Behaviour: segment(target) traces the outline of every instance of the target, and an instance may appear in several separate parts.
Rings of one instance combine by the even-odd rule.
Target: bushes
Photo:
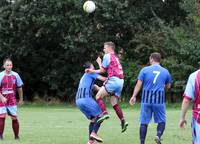
[[[156,51],[160,52],[163,56],[163,65],[169,69],[174,79],[174,86],[173,93],[181,92],[185,84],[185,80],[189,73],[198,67],[199,57],[198,52],[199,43],[196,42],[196,35],[190,38],[195,32],[195,27],[190,23],[192,28],[188,31],[184,28],[185,24],[180,25],[184,20],[187,12],[180,8],[177,1],[168,1],[164,5],[162,1],[136,1],[128,0],[110,1],[104,0],[100,1],[96,1],[97,7],[95,13],[89,14],[83,12],[82,7],[84,0],[76,1],[78,0],[18,0],[14,3],[10,3],[2,0],[0,4],[0,59],[8,55],[13,58],[16,71],[20,73],[25,83],[25,93],[29,100],[33,100],[34,95],[54,97],[61,99],[63,101],[73,101],[75,95],[79,80],[83,72],[82,64],[86,61],[94,61],[101,50],[102,52],[103,42],[108,41],[112,41],[116,43],[118,52],[122,48],[125,52],[122,58],[122,62],[125,73],[125,86],[124,90],[125,100],[129,99],[139,71],[148,61],[149,53]],[[174,22],[170,29],[168,25]]]

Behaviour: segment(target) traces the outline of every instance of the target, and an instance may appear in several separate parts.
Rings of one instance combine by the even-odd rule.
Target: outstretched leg
[[[121,122],[122,130],[122,132],[125,132],[128,126],[128,124],[125,120],[122,109],[121,108],[119,104],[118,103],[118,98],[114,96],[111,96],[111,97],[110,101],[112,106]]]
[[[106,106],[103,100],[104,97],[109,95],[106,90],[104,86],[102,86],[98,92],[96,96],[96,99],[97,103],[102,111],[102,115],[101,113],[99,120],[98,118],[97,122],[100,123],[104,120],[109,118],[110,116],[109,117],[108,113],[106,109]]]

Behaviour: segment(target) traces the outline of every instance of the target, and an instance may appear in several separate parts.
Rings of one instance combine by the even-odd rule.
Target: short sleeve
[[[102,65],[102,67],[106,69],[109,65],[110,61],[110,54],[105,54],[103,58]]]
[[[194,84],[195,80],[194,75],[190,75],[188,79],[184,94],[184,97],[194,100],[194,89],[195,91]]]
[[[98,75],[99,77],[100,75],[96,73],[91,73],[90,75],[93,79],[97,79]]]
[[[0,75],[0,86],[1,86],[4,75],[4,72],[1,72]]]
[[[17,73],[15,74],[17,83],[17,87],[22,87],[23,85],[22,79],[20,77]]]
[[[139,73],[138,78],[137,79],[142,81],[143,83],[144,77],[144,67]]]

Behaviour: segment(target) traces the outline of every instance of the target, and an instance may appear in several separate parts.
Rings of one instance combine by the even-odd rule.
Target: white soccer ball
[[[89,0],[85,2],[83,6],[83,10],[88,13],[90,13],[94,12],[96,7],[94,2],[90,0]]]

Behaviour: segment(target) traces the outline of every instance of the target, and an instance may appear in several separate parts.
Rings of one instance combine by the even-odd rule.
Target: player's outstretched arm
[[[185,117],[188,109],[189,108],[190,100],[188,98],[184,98],[182,103],[181,114],[180,121],[179,122],[179,126],[180,128],[184,128],[184,127],[186,123]]]
[[[131,96],[129,103],[131,104],[129,105],[134,105],[136,102],[136,97],[138,94],[142,86],[142,81],[140,80],[138,80],[133,92],[132,97]]]
[[[86,73],[105,73],[106,72],[104,68],[100,67],[102,68],[95,70],[90,68],[86,69],[85,70]]]
[[[105,77],[100,75],[96,78],[99,80],[104,82],[105,80],[106,82],[107,77]]]

